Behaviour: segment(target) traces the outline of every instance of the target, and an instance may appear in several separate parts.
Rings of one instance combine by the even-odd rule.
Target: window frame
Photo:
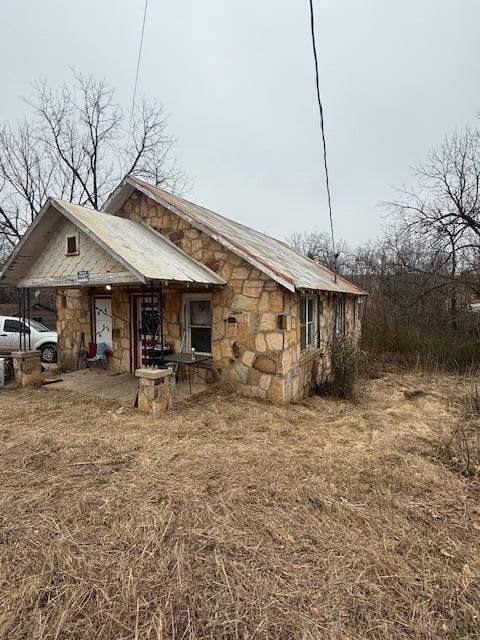
[[[29,326],[17,319],[13,318],[6,318],[4,321],[3,331],[6,333],[16,334],[25,333],[29,333],[30,331]],[[18,329],[14,330],[7,328],[7,323],[17,323]],[[23,325],[23,330],[22,328]]]
[[[79,255],[79,235],[77,234],[67,234],[65,240],[66,244],[66,248],[65,255],[68,256],[75,256]],[[69,249],[69,240],[73,238],[74,240],[75,238],[75,251],[70,252]]]
[[[300,350],[302,354],[318,348],[319,344],[318,319],[318,295],[312,294],[305,294],[300,297],[299,317],[300,325]],[[312,302],[312,320],[308,320],[308,302]],[[302,324],[302,307],[305,303],[304,316],[305,321]],[[308,326],[312,326],[311,335],[308,330]],[[305,334],[305,340],[303,340],[303,331]],[[301,348],[304,342],[305,347]]]
[[[184,352],[189,353],[191,350],[191,328],[194,328],[200,325],[190,325],[190,301],[208,301],[210,305],[210,312],[211,316],[210,321],[210,325],[202,325],[201,328],[210,328],[210,344],[212,350],[213,340],[213,319],[212,298],[212,294],[196,293],[190,294],[183,294],[182,298],[183,316],[183,333],[185,336]],[[212,351],[208,352],[195,351],[200,355],[212,355]]]
[[[345,307],[345,296],[342,294],[337,294],[335,301],[335,337],[344,337],[346,328]]]

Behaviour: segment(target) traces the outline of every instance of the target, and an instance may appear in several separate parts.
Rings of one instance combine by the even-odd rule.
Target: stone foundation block
[[[21,386],[40,386],[42,383],[41,356],[40,351],[18,351],[12,353],[15,381]]]
[[[135,370],[135,374],[138,379],[138,386],[137,405],[139,410],[145,413],[157,415],[162,414],[169,410],[172,405],[172,394],[171,385],[173,372],[173,368],[163,369],[157,369],[143,368]]]

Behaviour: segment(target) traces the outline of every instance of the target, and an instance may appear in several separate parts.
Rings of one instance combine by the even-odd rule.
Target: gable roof
[[[56,215],[61,214],[97,243],[139,281],[157,280],[205,284],[225,284],[225,280],[202,264],[195,260],[151,227],[143,223],[112,216],[86,207],[66,202],[56,198],[50,197],[6,262],[0,276],[7,283],[19,281],[22,273],[35,261],[36,253],[43,243],[42,226],[45,233],[55,225]]]
[[[154,186],[136,177],[127,176],[109,198],[103,209],[106,213],[114,214],[120,209],[133,192],[137,190],[179,216],[194,227],[202,231],[228,249],[241,257],[290,291],[301,289],[349,293],[357,295],[366,295],[366,292],[319,264],[295,250],[285,243],[239,223],[226,218],[210,210]]]

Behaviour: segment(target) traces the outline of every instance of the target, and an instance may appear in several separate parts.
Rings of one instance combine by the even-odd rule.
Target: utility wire
[[[334,233],[333,222],[333,218],[328,166],[327,159],[327,153],[324,123],[324,118],[323,107],[320,94],[318,62],[315,35],[315,24],[314,17],[313,0],[309,0],[310,8],[310,21],[312,44],[314,58],[316,79],[316,86],[317,100],[319,109],[321,132],[322,136],[324,164],[326,180],[326,186],[328,201],[332,247],[334,255],[335,265],[336,263],[336,254]]]
[[[129,136],[132,135],[132,129],[134,112],[136,96],[139,73],[141,58],[142,51],[147,10],[148,4],[148,0],[145,0],[145,4],[143,18],[140,41],[137,63],[132,102],[130,118],[129,131]]]

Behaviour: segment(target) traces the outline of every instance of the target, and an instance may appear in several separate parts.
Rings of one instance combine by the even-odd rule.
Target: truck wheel
[[[57,358],[57,349],[55,343],[46,343],[41,348],[41,361],[48,364],[56,362]]]

